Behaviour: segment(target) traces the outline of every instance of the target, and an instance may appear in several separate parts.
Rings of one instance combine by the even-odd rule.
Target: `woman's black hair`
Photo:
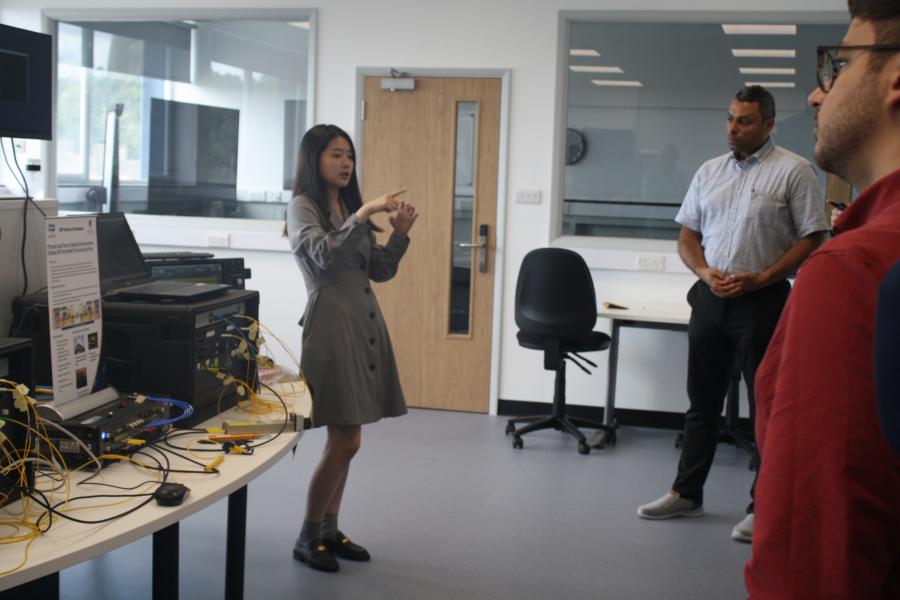
[[[350,146],[354,162],[348,185],[340,191],[340,197],[349,213],[354,213],[362,206],[362,199],[356,172],[356,151],[350,136],[338,126],[319,123],[306,132],[301,141],[294,181],[293,196],[305,196],[312,200],[322,216],[322,224],[325,229],[331,229],[330,210],[327,194],[326,185],[319,172],[319,163],[321,155],[332,140],[338,137],[344,138]],[[374,225],[370,223],[370,227],[376,231],[382,231]],[[287,231],[285,223],[285,236]]]

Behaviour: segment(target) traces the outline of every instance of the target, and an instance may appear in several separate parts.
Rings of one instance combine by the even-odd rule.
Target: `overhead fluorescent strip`
[[[730,35],[796,35],[797,31],[797,25],[757,24],[723,24],[722,27],[725,34]]]
[[[606,80],[592,79],[591,83],[598,86],[621,87],[642,87],[642,83],[640,81],[630,80]]]
[[[575,65],[570,65],[570,70],[574,72],[611,74],[621,74],[625,72],[620,67],[612,66],[597,66]]]
[[[739,67],[739,73],[747,75],[784,75],[791,76],[796,75],[796,68],[771,68],[749,67]]]
[[[796,86],[795,82],[752,82],[748,81],[744,83],[747,86],[751,86],[756,85],[761,86],[765,88],[795,88]]]
[[[734,57],[745,58],[796,58],[796,50],[790,49],[732,49],[731,51]]]

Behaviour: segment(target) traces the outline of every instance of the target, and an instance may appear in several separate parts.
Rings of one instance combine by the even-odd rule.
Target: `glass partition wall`
[[[308,18],[292,20],[57,21],[57,193],[63,210],[109,211],[120,210],[128,213],[270,219],[281,219],[290,194],[299,140],[308,125],[310,22]]]
[[[774,142],[813,161],[813,112],[806,104],[806,96],[815,87],[816,46],[837,43],[846,30],[846,24],[792,24],[732,27],[730,23],[571,22],[569,31],[565,169],[562,235],[677,239],[679,225],[673,221],[695,170],[705,161],[728,151],[725,128],[728,104],[743,84],[761,84],[774,94],[777,111]],[[824,190],[825,174],[820,172],[820,181]]]

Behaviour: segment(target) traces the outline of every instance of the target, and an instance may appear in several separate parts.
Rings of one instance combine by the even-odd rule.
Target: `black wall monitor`
[[[0,137],[24,138],[50,140],[52,136],[52,37],[48,35],[0,24]]]

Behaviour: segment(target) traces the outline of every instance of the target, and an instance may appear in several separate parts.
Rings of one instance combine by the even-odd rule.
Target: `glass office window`
[[[58,22],[57,134],[56,139],[58,196],[64,210],[105,211],[109,206],[130,213],[272,219],[281,219],[290,193],[299,140],[307,126],[309,21],[206,20],[161,22]]]
[[[473,269],[473,242],[477,242],[472,224],[476,202],[475,191],[477,156],[478,102],[458,102],[456,120],[455,177],[454,186],[451,264],[450,312],[448,333],[452,334],[469,335],[471,326],[472,278],[475,273]]]
[[[816,45],[838,43],[847,25],[800,24],[779,33],[728,34],[720,23],[608,23],[570,22],[568,59],[566,155],[562,234],[567,235],[676,239],[679,227],[673,220],[695,171],[704,161],[728,152],[725,127],[728,104],[744,84],[760,83],[774,94],[777,111],[774,142],[811,160],[814,144],[812,110],[806,106],[806,96],[815,87]],[[819,177],[824,190],[825,175]]]

